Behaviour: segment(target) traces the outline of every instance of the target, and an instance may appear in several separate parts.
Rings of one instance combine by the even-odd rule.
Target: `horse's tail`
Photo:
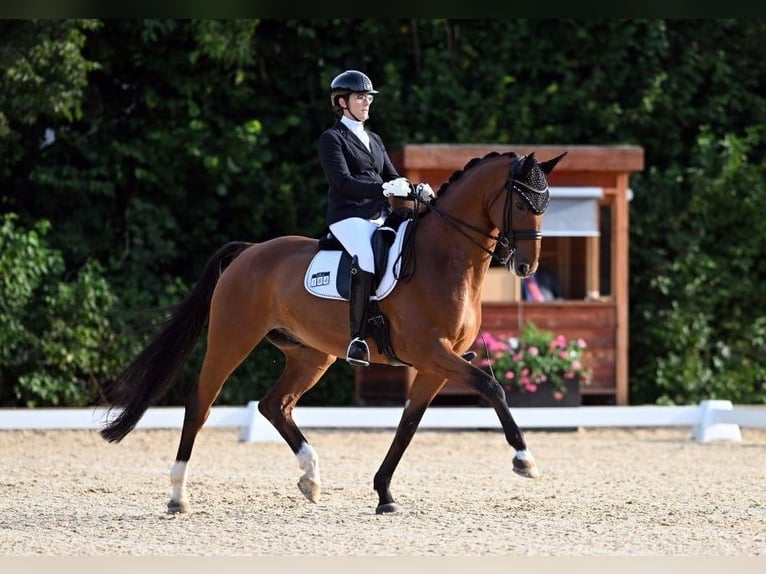
[[[113,407],[123,407],[122,412],[99,432],[108,442],[118,442],[133,430],[148,408],[162,397],[177,379],[185,362],[194,348],[208,320],[210,303],[214,289],[222,272],[230,262],[252,243],[230,241],[213,254],[206,264],[196,284],[184,300],[170,309],[171,315],[162,322],[162,328],[142,351],[115,379],[103,388],[105,398]]]

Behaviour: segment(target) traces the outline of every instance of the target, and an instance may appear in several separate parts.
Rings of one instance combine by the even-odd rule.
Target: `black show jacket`
[[[372,219],[380,215],[390,213],[391,209],[388,199],[383,195],[382,183],[400,177],[390,160],[381,138],[373,132],[367,130],[370,140],[370,152],[364,145],[339,119],[334,125],[323,132],[318,141],[318,154],[320,163],[329,183],[326,222],[328,226],[340,220],[352,217]]]

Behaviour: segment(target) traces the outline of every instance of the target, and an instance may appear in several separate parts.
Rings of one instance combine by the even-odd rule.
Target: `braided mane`
[[[437,198],[444,194],[451,184],[458,180],[468,171],[484,160],[500,156],[507,156],[511,158],[517,157],[517,154],[510,152],[501,153],[496,151],[491,151],[481,158],[477,157],[473,158],[467,162],[463,168],[454,172],[450,177],[448,181],[442,184],[437,191]]]

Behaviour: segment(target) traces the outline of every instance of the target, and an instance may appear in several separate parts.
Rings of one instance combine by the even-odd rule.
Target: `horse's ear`
[[[536,161],[534,155],[534,151],[528,155],[524,157],[524,160],[517,172],[517,179],[523,180],[528,175],[535,165]]]
[[[543,172],[547,175],[551,173],[556,164],[569,152],[565,152],[554,158],[546,161],[539,164]]]

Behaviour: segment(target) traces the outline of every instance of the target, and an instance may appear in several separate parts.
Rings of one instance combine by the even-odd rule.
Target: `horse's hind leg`
[[[190,508],[186,491],[186,477],[187,469],[196,437],[210,414],[211,407],[228,377],[250,353],[260,339],[255,332],[248,338],[243,337],[235,343],[221,344],[216,342],[224,336],[219,332],[214,336],[208,335],[208,345],[200,372],[198,383],[186,399],[183,427],[174,465],[171,470],[171,497],[168,503],[168,513],[182,513],[189,512]]]
[[[285,356],[285,368],[275,384],[258,403],[259,412],[271,423],[287,443],[297,458],[299,466],[304,472],[298,483],[299,489],[310,502],[317,502],[321,488],[318,456],[294,421],[292,415],[294,407],[302,395],[315,385],[326,371],[334,362],[336,357],[299,345],[287,345],[270,338],[273,343],[278,345]]]

